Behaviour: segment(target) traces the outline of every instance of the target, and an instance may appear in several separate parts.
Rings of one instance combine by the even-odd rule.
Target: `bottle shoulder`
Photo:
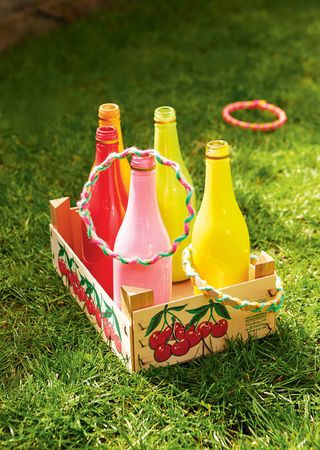
[[[232,207],[225,205],[225,207],[217,208],[208,207],[202,204],[195,220],[193,234],[196,239],[203,239],[205,238],[210,240],[214,239],[217,240],[223,237],[227,237],[228,239],[235,235],[241,235],[248,236],[248,228],[244,217],[236,201]]]
[[[122,251],[129,252],[131,256],[149,257],[156,252],[168,249],[170,246],[170,241],[168,233],[161,218],[155,217],[150,218],[143,215],[135,214],[129,215],[127,213],[121,225],[116,239],[115,246],[116,251]]]

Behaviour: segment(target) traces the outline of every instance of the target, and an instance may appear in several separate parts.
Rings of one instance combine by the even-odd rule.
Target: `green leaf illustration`
[[[193,309],[187,310],[185,311],[191,314],[197,314],[203,311],[206,313],[210,308],[210,304],[206,305],[204,305],[200,307]]]
[[[185,305],[174,307],[167,308],[169,309],[166,311],[180,311],[184,309],[187,305],[186,303]]]
[[[111,315],[115,313],[114,312],[112,308],[106,303],[104,303],[105,307],[107,312],[111,314]]]
[[[186,328],[185,330],[188,331],[191,327],[193,325],[197,325],[200,320],[207,314],[208,309],[205,310],[203,309],[201,310],[193,316]]]
[[[62,247],[60,247],[58,255],[58,258],[63,257],[65,253],[65,249]]]
[[[119,323],[117,318],[115,314],[114,315],[114,311],[112,311],[114,320],[114,322],[118,335],[120,339],[121,342],[122,340],[121,333]]]
[[[108,315],[103,317],[111,317],[114,313],[113,309],[109,306],[103,297],[102,293],[101,295],[100,293],[100,308],[101,310],[104,309],[104,313],[107,313]]]
[[[100,311],[101,309],[101,305],[99,296],[94,286],[93,287],[93,291],[95,300],[99,309]]]
[[[112,317],[113,313],[110,311],[105,311],[102,316],[104,318],[108,318]]]
[[[226,318],[224,319],[230,320],[231,318],[227,309],[225,306],[219,303],[214,303],[213,305],[216,313],[221,317]]]
[[[91,296],[91,295],[93,291],[93,287],[91,283],[87,280],[86,281],[87,286],[86,290],[86,294],[90,296]]]
[[[152,318],[147,329],[145,336],[147,336],[155,330],[155,329],[159,324],[161,320],[163,315],[163,311],[160,311],[154,316]]]
[[[70,271],[72,267],[72,265],[74,260],[73,257],[70,257],[69,259],[69,257],[66,251],[65,250],[65,255],[67,260],[67,264]]]

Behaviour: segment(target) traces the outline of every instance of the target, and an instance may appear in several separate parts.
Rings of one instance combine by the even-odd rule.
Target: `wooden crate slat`
[[[273,258],[265,252],[263,250],[260,254],[256,264],[255,265],[255,278],[260,278],[264,277],[268,275],[272,275],[275,271],[275,263]]]
[[[50,201],[50,211],[51,223],[56,229],[62,237],[68,244],[68,245],[72,247],[72,230],[70,220],[70,201],[69,197],[62,197],[64,198],[55,199]]]
[[[256,338],[261,338],[266,336],[276,330],[275,315],[273,312],[252,313],[252,312],[237,311],[230,307],[226,307],[231,318],[228,322],[228,330],[225,336],[218,338],[209,335],[205,340],[200,342],[197,346],[190,348],[187,354],[179,357],[172,355],[166,362],[157,362],[154,358],[154,350],[150,348],[148,341],[150,336],[146,336],[146,331],[150,322],[151,317],[146,315],[146,309],[143,315],[137,311],[133,313],[134,320],[133,325],[133,332],[135,359],[135,370],[145,369],[151,365],[156,366],[170,365],[191,360],[197,357],[207,355],[215,352],[222,351],[226,348],[226,339],[235,339],[240,336],[246,341],[250,334]],[[186,311],[177,314],[183,324],[188,324],[191,317]],[[192,301],[187,305],[187,309],[198,308],[202,303]],[[201,319],[201,322],[208,320],[208,314]],[[216,315],[217,320],[224,320]],[[160,306],[156,312],[161,310]],[[160,330],[161,326],[156,329]]]
[[[257,338],[263,337],[275,331],[275,314],[272,312],[253,313],[249,311],[240,311],[228,306],[225,308],[231,319],[227,320],[228,324],[228,330],[225,336],[218,338],[210,336],[200,342],[197,346],[190,348],[187,354],[178,357],[173,355],[165,362],[157,362],[154,358],[154,350],[150,348],[149,343],[150,334],[146,336],[147,329],[150,325],[151,321],[165,309],[165,305],[160,305],[132,312],[133,322],[133,339],[135,370],[148,367],[151,365],[169,365],[194,359],[196,357],[224,350],[226,345],[226,339],[234,339],[240,336],[246,341],[249,335],[253,335]],[[267,277],[239,284],[240,285],[223,288],[223,292],[233,295],[237,295],[241,299],[247,299],[253,301],[268,299],[270,295],[269,291],[273,290],[275,286],[275,275]],[[198,295],[185,298],[170,302],[166,307],[173,308],[184,308],[179,311],[173,312],[184,325],[188,324],[193,316],[187,310],[193,310],[202,306],[208,305],[209,301],[208,297],[204,295]],[[225,319],[215,312],[214,316],[217,321]],[[160,331],[164,322],[162,320],[154,331]],[[209,316],[209,311],[200,321],[200,322],[208,320]],[[190,286],[186,283],[185,289],[190,293]]]
[[[274,293],[276,281],[276,274],[270,275],[265,277],[252,280],[249,280],[248,282],[222,288],[223,293],[236,297],[242,300],[256,301],[270,298]]]
[[[75,253],[80,259],[82,262],[84,258],[83,255],[83,250],[82,227],[82,221],[80,216],[79,215],[77,206],[72,208],[70,208],[70,219],[72,231],[72,248]]]

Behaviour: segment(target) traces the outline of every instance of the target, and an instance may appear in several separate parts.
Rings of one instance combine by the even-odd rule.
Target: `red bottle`
[[[113,163],[107,170],[99,172],[99,178],[92,187],[89,205],[89,209],[97,234],[112,248],[124,215],[124,211],[116,181],[117,180],[116,167]],[[83,223],[83,247],[84,263],[109,296],[113,299],[113,262],[112,258],[105,255],[100,248],[94,244],[88,239],[85,225]],[[96,134],[96,149],[95,164],[98,165],[102,163],[111,152],[118,152],[118,136],[116,128],[112,126],[104,126],[98,128]]]

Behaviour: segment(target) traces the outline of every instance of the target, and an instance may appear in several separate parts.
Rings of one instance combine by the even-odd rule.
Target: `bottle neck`
[[[162,155],[168,158],[177,160],[178,159],[182,159],[180,148],[176,121],[166,123],[159,123],[155,122],[155,149],[159,151]]]
[[[156,171],[154,170],[148,170],[144,171],[131,169],[131,174],[129,195],[126,216],[138,215],[147,219],[160,211],[157,202],[155,177]]]
[[[112,126],[117,127],[119,124],[120,126],[120,116],[108,117],[103,117],[99,116],[99,126]]]
[[[114,161],[109,168],[99,172],[99,178],[92,187],[92,196],[90,201],[91,211],[95,210],[97,214],[106,208],[112,207],[112,205],[120,205],[120,198],[116,181],[117,178],[116,173],[116,166]],[[107,157],[107,156],[113,152],[117,152],[118,146],[118,142],[107,144],[96,141],[96,153],[93,168],[96,166],[101,164]]]
[[[95,165],[99,165],[100,164],[106,159],[108,155],[114,152],[118,152],[118,142],[114,143],[102,143],[98,141],[97,140],[96,145]],[[114,164],[108,169],[109,171],[114,165]]]
[[[120,116],[119,117],[103,118],[99,117],[99,127],[104,126],[112,126],[116,128],[118,133],[118,137],[119,143],[118,149],[116,151],[120,152],[122,151],[124,147],[123,145],[123,141],[121,129]]]
[[[218,205],[225,206],[236,201],[233,189],[230,162],[230,158],[228,157],[221,159],[212,159],[206,158],[206,167],[205,186],[203,202],[204,202],[208,205]]]

